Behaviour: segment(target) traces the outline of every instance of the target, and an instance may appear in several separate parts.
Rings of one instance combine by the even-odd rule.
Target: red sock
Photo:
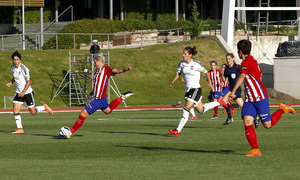
[[[76,121],[74,125],[70,131],[72,133],[73,133],[79,129],[82,125],[84,122],[86,117],[84,117],[80,115],[79,114],[79,119]]]
[[[231,102],[229,101],[230,106],[231,110],[234,110],[234,108]]]
[[[110,113],[111,112],[121,103],[123,99],[120,97],[114,100],[109,104],[110,109]]]
[[[283,110],[279,109],[271,115],[272,121],[271,119],[272,128],[276,123],[277,125],[277,123],[280,119],[282,115],[284,112]]]
[[[245,131],[246,137],[249,143],[252,148],[253,149],[258,148],[257,139],[256,133],[253,127],[253,125],[248,125],[250,126],[245,126]]]
[[[218,114],[218,106],[214,107],[215,116],[216,115]]]

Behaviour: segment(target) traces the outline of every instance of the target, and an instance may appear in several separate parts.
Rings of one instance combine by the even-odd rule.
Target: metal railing
[[[71,9],[71,20],[73,23],[73,19],[74,15],[73,12],[74,12],[73,10],[73,6],[71,4],[67,9],[66,7],[66,11],[65,9],[60,15],[59,14],[57,18],[61,17],[62,15],[70,9]],[[44,31],[48,29],[50,26],[56,22],[56,19],[53,20],[53,21],[49,23],[49,25],[44,28]]]
[[[44,34],[38,33],[25,33],[27,44],[28,47],[29,45],[28,41],[35,42],[35,50],[41,50],[42,48],[40,41],[42,35],[46,40],[45,36],[49,36],[47,41],[51,38],[55,38],[55,49],[59,49],[59,36],[73,36],[72,46],[74,50],[78,44],[76,41],[76,36],[90,36],[90,42],[86,44],[88,45],[92,44],[93,37],[98,36],[107,36],[107,41],[102,41],[107,47],[103,49],[108,49],[115,48],[115,45],[113,48],[113,36],[124,36],[124,45],[118,46],[116,47],[120,48],[139,47],[142,49],[145,46],[151,44],[171,43],[180,41],[184,41],[190,39],[186,32],[179,34],[183,28],[173,28],[175,29],[160,30],[148,31],[132,32],[110,33],[42,33]],[[16,34],[12,35],[0,35],[1,47],[0,49],[3,51],[12,49],[5,48],[6,41],[5,41],[7,37],[20,37],[20,42],[16,43],[14,49],[21,50],[22,48],[22,34]],[[133,34],[139,35],[139,43],[133,43],[129,45],[126,41],[126,36],[127,34],[135,35]],[[156,33],[156,42],[147,42],[145,35],[151,33]],[[162,41],[158,36],[164,36]],[[10,39],[7,39],[7,43],[9,43]],[[168,33],[162,33],[166,31]],[[25,49],[29,49],[25,47]],[[33,46],[33,44],[30,45]]]

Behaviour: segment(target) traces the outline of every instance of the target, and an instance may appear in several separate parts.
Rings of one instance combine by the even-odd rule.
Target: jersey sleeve
[[[246,61],[243,61],[240,68],[240,73],[243,74],[248,74],[248,67],[249,67]]]
[[[109,67],[108,65],[106,69],[105,67],[106,73],[108,76],[113,76],[116,75],[112,72],[113,68]]]
[[[177,68],[176,73],[176,74],[180,74],[179,75],[182,73],[182,62],[180,62]]]
[[[26,66],[22,65],[21,66],[21,67],[24,77],[26,81],[30,80],[30,77],[29,70]]]
[[[201,61],[196,60],[195,61],[197,64],[198,65],[196,70],[205,74],[206,73],[208,72],[202,65],[200,62]]]

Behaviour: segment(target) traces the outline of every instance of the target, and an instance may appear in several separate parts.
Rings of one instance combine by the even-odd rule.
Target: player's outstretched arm
[[[123,73],[132,69],[131,66],[128,66],[124,68],[114,69],[111,71],[115,74],[118,74]]]
[[[181,75],[177,74],[176,74],[174,78],[170,84],[169,85],[170,88],[173,88],[173,86],[172,86],[179,77]]]
[[[243,82],[245,78],[246,75],[242,73],[242,75],[241,73],[239,77],[236,82],[236,83],[229,96],[229,100],[233,99],[234,97],[235,99],[235,93],[238,88]]]

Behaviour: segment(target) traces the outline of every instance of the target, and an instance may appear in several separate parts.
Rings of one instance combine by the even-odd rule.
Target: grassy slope
[[[122,68],[127,65],[131,65],[133,70],[120,75],[115,76],[114,78],[121,92],[129,90],[133,91],[136,95],[126,100],[129,106],[167,105],[178,100],[184,101],[184,84],[178,80],[175,84],[172,90],[168,86],[175,74],[178,64],[182,59],[182,51],[185,46],[197,46],[198,54],[193,58],[201,61],[205,68],[210,69],[209,60],[216,59],[220,64],[225,62],[225,53],[215,41],[203,39],[187,41],[171,44],[157,45],[146,47],[142,50],[138,49],[116,49],[110,50],[111,55],[110,66],[116,68]],[[45,51],[19,51],[22,55],[22,62],[29,68],[32,81],[32,86],[35,92],[35,96],[36,104],[39,105],[42,101],[50,104],[53,108],[64,107],[68,107],[65,97],[66,93],[63,92],[51,102],[52,97],[63,78],[63,70],[68,71],[69,51],[74,54],[89,54],[88,50],[43,50]],[[2,86],[0,86],[0,108],[3,109],[3,96],[14,96],[15,85],[8,90],[4,85],[11,80],[12,76],[10,69],[12,64],[11,57],[12,51],[0,52],[0,60],[2,63],[0,77],[2,80]],[[207,97],[209,90],[204,77],[202,75],[201,84],[204,90],[204,101],[207,101]],[[112,94],[112,99],[116,97]],[[106,50],[101,51],[106,53]],[[65,89],[66,92],[69,90]]]

